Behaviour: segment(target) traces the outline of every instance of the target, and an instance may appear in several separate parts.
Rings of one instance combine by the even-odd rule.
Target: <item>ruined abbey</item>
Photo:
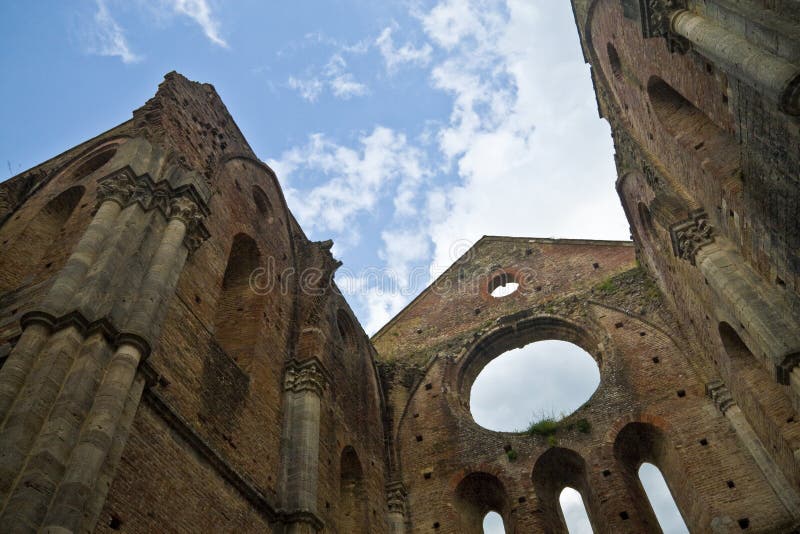
[[[795,0],[572,0],[576,24],[595,87],[599,114],[610,123],[616,152],[617,188],[634,240],[622,242],[485,236],[371,339],[366,336],[332,279],[339,263],[330,253],[331,242],[310,242],[288,209],[275,173],[256,157],[213,88],[170,72],[155,95],[122,124],[0,184],[0,532],[78,532],[479,533],[486,512],[500,513],[507,533],[566,533],[557,495],[567,486],[579,491],[595,533],[662,532],[636,473],[643,461],[660,469],[691,533],[788,533],[800,530],[800,4]],[[470,413],[470,388],[485,364],[510,349],[543,339],[568,340],[589,352],[599,364],[601,383],[594,395],[549,436],[489,431],[475,423]],[[514,281],[518,291],[498,299],[491,291]]]

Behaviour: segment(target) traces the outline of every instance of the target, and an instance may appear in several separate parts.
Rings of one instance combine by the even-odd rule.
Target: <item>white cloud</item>
[[[292,76],[288,80],[288,86],[298,92],[302,98],[310,102],[315,102],[324,88],[324,84],[318,78],[303,79],[299,79]]]
[[[341,54],[335,53],[329,60],[323,69],[320,75],[301,79],[293,76],[289,76],[288,86],[298,92],[302,98],[312,103],[316,101],[327,86],[335,97],[346,100],[356,96],[362,96],[368,93],[369,89],[366,85],[355,80],[354,75],[347,70],[347,63]]]
[[[374,208],[380,197],[389,194],[392,187],[408,188],[407,181],[418,181],[427,173],[422,152],[409,144],[405,136],[388,128],[377,126],[371,133],[360,137],[358,148],[351,148],[335,143],[321,134],[310,135],[307,145],[284,152],[280,159],[269,162],[282,178],[292,210],[305,228],[311,231],[330,231],[342,234],[352,231],[353,218]],[[299,189],[292,177],[300,171],[317,179],[311,187]]]
[[[132,52],[121,27],[112,16],[104,0],[96,0],[97,10],[94,16],[94,25],[89,34],[85,35],[87,42],[87,49],[89,53],[105,56],[117,56],[125,63],[132,63],[140,61],[142,57]]]
[[[326,75],[333,94],[337,97],[344,99],[348,99],[354,96],[361,96],[368,92],[366,85],[356,82],[352,74],[346,70],[347,64],[343,57],[338,54],[334,54],[330,59],[324,70],[324,74]]]
[[[388,27],[384,29],[375,42],[384,60],[388,73],[394,73],[398,67],[405,64],[413,64],[423,66],[427,65],[431,61],[432,47],[427,43],[420,47],[416,47],[407,41],[402,47],[396,48],[393,41],[392,35],[394,27]]]
[[[213,43],[224,48],[228,47],[227,42],[220,36],[219,23],[212,14],[211,8],[206,0],[168,0],[175,12],[187,16],[196,22],[201,28],[208,39]]]

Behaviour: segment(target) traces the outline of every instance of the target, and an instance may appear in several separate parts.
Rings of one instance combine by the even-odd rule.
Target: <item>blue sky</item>
[[[0,122],[0,179],[8,178],[130,118],[131,112],[153,95],[164,74],[174,69],[191,79],[213,84],[258,156],[276,170],[292,210],[312,240],[335,239],[334,254],[345,263],[336,277],[365,329],[372,334],[482,235],[626,239],[630,234],[614,189],[615,176],[609,127],[598,116],[588,68],[583,61],[569,3],[565,0],[341,0],[284,2],[192,0],[43,0],[35,2],[3,2],[0,8]],[[570,373],[568,362],[555,350],[556,373]],[[549,406],[533,391],[526,391],[534,405]],[[501,379],[494,382],[495,391],[508,391]]]

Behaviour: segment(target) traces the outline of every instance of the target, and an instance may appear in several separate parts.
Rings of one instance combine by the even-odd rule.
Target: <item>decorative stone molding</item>
[[[97,191],[98,206],[106,200],[114,201],[124,208],[135,203],[139,204],[144,211],[158,210],[168,219],[179,219],[186,225],[187,230],[184,242],[191,255],[210,235],[203,222],[204,217],[210,212],[192,185],[186,185],[173,189],[165,179],[156,183],[146,174],[137,177],[130,167],[125,167],[99,180]]]
[[[41,324],[53,332],[74,326],[85,338],[99,332],[115,349],[124,344],[134,345],[140,352],[144,361],[149,356],[151,348],[147,340],[137,334],[130,332],[122,332],[116,329],[109,319],[105,317],[94,321],[88,321],[80,311],[73,311],[58,317],[43,311],[32,311],[23,315],[21,319],[21,325],[23,329],[32,324]]]
[[[672,240],[673,250],[675,256],[690,262],[694,266],[697,252],[704,246],[714,241],[714,232],[713,228],[709,223],[708,217],[704,210],[696,210],[690,214],[689,219],[675,224],[670,227],[670,235]]]
[[[708,395],[715,403],[720,412],[724,414],[729,408],[735,404],[735,403],[727,387],[721,379],[715,379],[706,384],[706,391]]]
[[[402,482],[397,481],[388,483],[386,487],[388,509],[389,513],[395,513],[405,516],[407,496],[407,491]]]
[[[800,365],[800,352],[795,352],[784,357],[776,367],[776,376],[778,383],[785,385],[789,385],[791,380],[791,375],[793,370]]]
[[[321,364],[317,359],[311,359],[300,363],[293,359],[287,366],[284,382],[284,387],[285,391],[299,392],[312,391],[321,397],[323,392],[327,386],[327,377]]]

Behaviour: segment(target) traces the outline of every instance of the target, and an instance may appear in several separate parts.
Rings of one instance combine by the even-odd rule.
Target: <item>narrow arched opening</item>
[[[90,155],[76,164],[73,168],[68,171],[69,175],[68,180],[73,181],[81,180],[101,168],[109,162],[117,152],[117,145],[113,145],[105,147]]]
[[[234,237],[222,283],[221,292],[217,302],[214,320],[214,334],[216,343],[244,370],[248,370],[252,362],[256,336],[261,317],[261,299],[257,292],[250,286],[250,276],[259,267],[260,253],[254,240],[246,234],[239,234]]]
[[[506,532],[502,517],[497,512],[491,511],[484,516],[482,526],[483,530],[483,534],[505,534]]]
[[[353,533],[370,532],[366,492],[362,467],[357,454],[352,446],[346,446],[342,452],[340,467],[340,518],[341,532]]]
[[[681,534],[689,532],[661,471],[653,463],[645,462],[638,468],[638,477],[652,509],[664,534]]]
[[[73,186],[47,202],[16,237],[7,239],[10,243],[3,243],[3,253],[0,259],[0,292],[11,290],[29,281],[42,270],[51,271],[56,268],[52,262],[41,263],[50,250],[64,246],[63,240],[64,228],[83,195],[85,190],[83,186]]]
[[[252,188],[253,200],[260,215],[267,224],[272,224],[274,221],[274,210],[272,204],[267,195],[262,188],[257,185],[253,185]]]
[[[727,179],[738,172],[740,165],[740,158],[738,145],[733,135],[725,131],[715,123],[701,110],[661,78],[653,75],[648,81],[647,92],[654,112],[660,123],[673,139],[703,162],[703,166],[720,179]]]
[[[513,525],[509,525],[510,511],[509,499],[504,485],[496,476],[485,472],[473,472],[464,477],[457,486],[455,492],[455,507],[461,522],[459,531],[465,534],[477,534],[513,531]]]
[[[585,461],[577,452],[563,447],[551,447],[537,459],[532,472],[533,485],[539,499],[542,521],[542,528],[548,532],[565,533],[584,532],[586,527],[592,532],[591,518],[593,513],[586,510],[597,510],[597,505],[594,500],[589,486]]]
[[[688,532],[682,510],[691,509],[697,496],[680,460],[661,429],[649,423],[639,422],[631,422],[624,426],[617,435],[614,444],[614,454],[621,467],[620,475],[624,481],[630,494],[632,509],[626,512],[626,516],[634,516],[642,528],[649,532]],[[651,467],[645,467],[644,474],[646,478],[640,478],[643,463],[656,467],[663,483],[654,480]],[[672,529],[674,525],[685,530],[671,530],[664,529],[668,523]],[[664,518],[669,522],[664,524]]]
[[[593,531],[587,510],[580,492],[570,487],[565,487],[562,491],[559,497],[559,502],[562,514],[569,534],[593,534]]]

